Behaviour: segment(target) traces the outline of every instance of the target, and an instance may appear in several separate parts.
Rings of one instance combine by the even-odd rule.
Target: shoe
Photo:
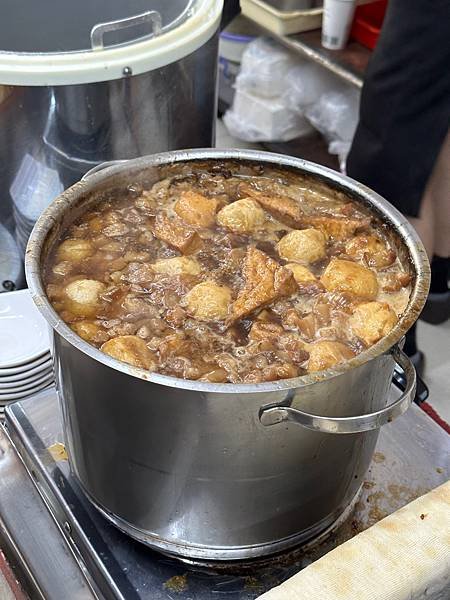
[[[428,323],[435,325],[443,323],[450,318],[450,291],[440,293],[431,293],[429,294],[423,310],[419,318]]]

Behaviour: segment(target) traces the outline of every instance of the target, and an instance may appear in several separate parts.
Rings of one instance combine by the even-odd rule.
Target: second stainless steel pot
[[[126,533],[155,548],[184,557],[213,560],[240,559],[272,554],[316,535],[336,521],[358,492],[373,454],[379,427],[406,411],[415,389],[415,370],[398,348],[399,340],[416,319],[425,301],[429,277],[426,254],[414,231],[395,209],[370,190],[331,170],[301,160],[258,152],[201,150],[168,153],[130,161],[95,173],[62,194],[37,222],[27,252],[27,280],[37,306],[54,329],[55,355],[58,389],[62,403],[70,464],[85,493],[103,514]],[[193,170],[204,170],[229,160],[231,167],[267,168],[278,167],[319,178],[366,203],[395,231],[400,251],[409,262],[415,276],[409,305],[396,327],[386,338],[345,365],[316,374],[289,380],[251,385],[215,384],[183,380],[143,371],[110,358],[79,338],[60,320],[45,296],[41,273],[47,255],[65,223],[76,213],[75,208],[88,204],[106,190],[122,190],[129,182],[144,181],[149,184],[159,179],[163,168],[176,169],[188,160]],[[395,361],[404,369],[408,383],[403,395],[395,401],[387,400]]]
[[[186,147],[201,147],[214,145],[217,104],[216,86],[218,37],[222,0],[153,0],[104,0],[55,3],[51,0],[26,1],[19,3],[10,2],[7,14],[0,22],[0,184],[2,195],[0,203],[0,220],[15,236],[23,256],[29,234],[39,214],[57,195],[80,179],[84,173],[103,161],[122,159]]]

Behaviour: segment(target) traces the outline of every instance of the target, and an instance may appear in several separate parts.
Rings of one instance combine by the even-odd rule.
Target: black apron
[[[419,215],[421,198],[448,130],[450,121],[450,0],[390,0],[379,41],[369,63],[362,92],[359,123],[347,162],[347,171],[350,176],[373,189],[388,200],[404,214],[414,217]]]

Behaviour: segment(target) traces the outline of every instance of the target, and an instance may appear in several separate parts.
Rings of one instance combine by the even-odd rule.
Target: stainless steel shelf
[[[278,35],[271,31],[264,28],[257,24],[264,34],[276,40],[281,44],[292,51],[317,63],[333,73],[341,79],[353,85],[358,88],[362,88],[364,74],[371,55],[371,51],[356,42],[350,42],[344,50],[327,50],[321,46],[321,29],[285,36]]]

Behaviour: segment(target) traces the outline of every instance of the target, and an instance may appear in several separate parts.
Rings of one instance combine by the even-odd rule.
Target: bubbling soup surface
[[[411,275],[401,261],[390,231],[362,205],[322,182],[300,174],[264,167],[248,172],[220,165],[198,170],[189,163],[173,172],[167,168],[163,179],[150,186],[131,185],[122,194],[106,194],[65,229],[49,256],[44,273],[46,292],[57,313],[81,338],[118,360],[149,370],[180,378],[213,382],[252,383],[291,378],[346,362],[390,333],[409,300]]]

